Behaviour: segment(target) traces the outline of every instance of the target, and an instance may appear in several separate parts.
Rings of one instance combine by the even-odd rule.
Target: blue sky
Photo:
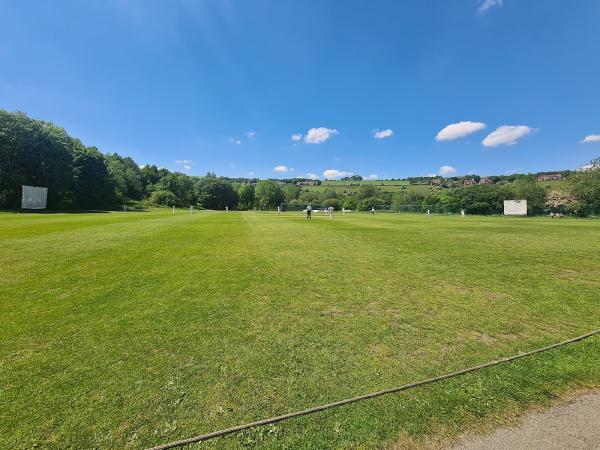
[[[210,169],[227,176],[291,177],[309,174],[339,176],[348,173],[386,177],[401,177],[434,174],[493,174],[575,168],[600,154],[600,2],[596,0],[449,0],[445,1],[221,0],[153,0],[0,1],[0,108],[25,111],[30,116],[55,122],[88,145],[133,157],[137,161],[200,175]]]

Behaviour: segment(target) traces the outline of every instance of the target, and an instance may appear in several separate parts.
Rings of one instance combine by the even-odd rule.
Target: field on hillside
[[[428,185],[410,185],[374,185],[377,189],[388,192],[397,192],[402,191],[406,192],[415,191],[426,193],[430,191],[436,191],[440,189],[439,187]],[[357,185],[327,185],[323,184],[316,186],[303,186],[302,189],[308,191],[323,192],[327,190],[334,190],[338,194],[342,193],[357,192],[361,187]]]
[[[482,217],[353,214],[306,221],[301,213],[182,212],[153,211],[130,213],[78,214],[0,214],[0,448],[141,448],[417,380],[521,352],[600,328],[600,220]],[[430,445],[449,439],[464,431],[486,429],[531,404],[546,404],[565,391],[600,386],[600,340],[596,338],[524,360],[400,394],[391,395],[205,443],[200,448],[371,448]]]
[[[323,180],[320,185],[331,186],[352,186],[356,187],[364,184],[382,186],[409,186],[411,182],[400,180],[361,180],[357,181],[327,180]]]

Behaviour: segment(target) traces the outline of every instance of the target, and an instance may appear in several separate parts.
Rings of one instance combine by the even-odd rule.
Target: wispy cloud
[[[372,174],[366,177],[368,178],[366,179],[371,180],[378,180],[380,177],[376,174]]]
[[[319,178],[317,174],[313,173],[307,173],[306,176],[306,178],[314,180],[317,180]]]
[[[487,136],[482,142],[483,145],[487,147],[495,147],[501,145],[515,145],[518,141],[520,139],[538,130],[524,125],[520,125],[518,126],[501,126]]]
[[[503,3],[503,0],[479,0],[479,5],[477,9],[478,14],[483,14],[485,13],[490,9],[497,6],[501,7]]]
[[[373,137],[376,139],[381,139],[388,138],[393,136],[393,130],[389,129],[381,130],[377,129],[373,131]]]
[[[344,171],[335,169],[328,169],[323,172],[323,176],[328,179],[344,177],[353,175],[353,172]]]
[[[248,138],[252,138],[256,137],[256,132],[252,130],[249,130],[244,133]]]
[[[456,123],[450,124],[440,130],[436,136],[436,141],[448,141],[458,139],[469,135],[486,128],[486,124],[482,122],[463,121]]]
[[[182,169],[187,171],[191,170],[193,162],[194,161],[190,160],[185,159],[183,160],[175,160],[175,163],[181,166]]]
[[[580,143],[585,143],[600,142],[600,134],[593,134],[586,136],[582,141],[581,139]]]
[[[447,165],[445,165],[440,167],[439,172],[440,175],[453,175],[455,172],[456,174],[456,169],[454,167]]]
[[[303,135],[299,133],[296,133],[291,135],[291,140],[297,142],[302,140],[303,136]]]
[[[233,144],[240,145],[242,143],[241,140],[233,138],[234,137],[230,137],[229,140],[229,142]]]
[[[304,141],[308,144],[320,144],[328,140],[334,135],[340,133],[335,129],[323,127],[319,127],[317,128],[310,128],[304,137]]]

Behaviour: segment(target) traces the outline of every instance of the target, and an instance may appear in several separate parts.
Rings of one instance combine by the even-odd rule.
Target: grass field
[[[0,448],[141,448],[432,376],[542,346],[600,327],[600,221],[571,219],[476,217],[468,218],[357,214],[305,221],[301,214],[200,212],[194,215],[155,211],[134,213],[78,214],[0,214]],[[487,429],[532,404],[547,404],[564,392],[600,385],[600,340],[595,338],[569,347],[424,388],[392,395],[202,444],[200,448],[371,448],[431,445],[448,440],[464,431]]]
[[[407,186],[411,185],[409,181],[393,180],[368,180],[352,181],[330,180],[323,180],[320,185],[331,186],[350,186],[354,187],[359,186],[365,184],[371,185],[386,186]]]

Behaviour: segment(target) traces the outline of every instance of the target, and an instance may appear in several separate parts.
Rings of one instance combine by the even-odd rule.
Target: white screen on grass
[[[527,215],[527,200],[504,200],[504,215],[518,215],[522,216]]]
[[[28,186],[22,185],[22,204],[21,208],[26,209],[45,209],[47,200],[47,193],[48,189],[44,187],[38,187]]]

